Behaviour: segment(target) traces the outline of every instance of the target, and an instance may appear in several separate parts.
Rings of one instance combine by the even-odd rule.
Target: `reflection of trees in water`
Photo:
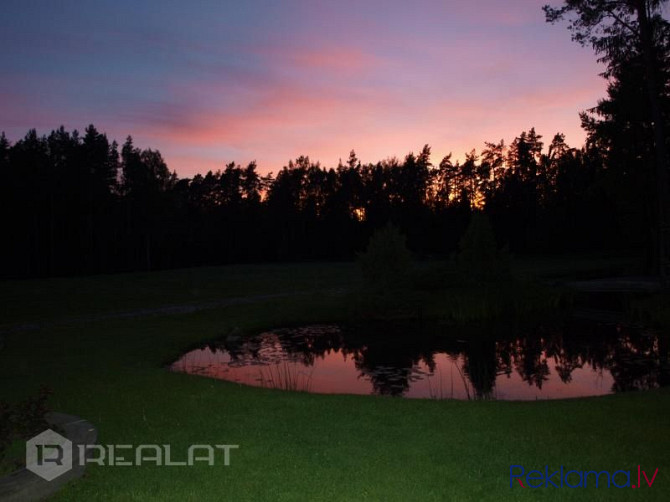
[[[366,347],[355,356],[355,362],[356,368],[360,371],[360,375],[369,379],[373,387],[374,392],[380,395],[399,396],[405,393],[409,389],[412,364],[411,360],[399,354],[398,357],[391,359],[384,357],[373,349]]]
[[[210,345],[229,353],[232,364],[241,365],[251,362],[261,362],[267,364],[279,363],[287,360],[309,366],[313,366],[317,358],[324,358],[326,354],[332,351],[339,351],[344,355],[354,354],[357,350],[349,348],[344,341],[342,331],[335,325],[315,325],[304,327],[280,329],[246,338],[227,339]]]
[[[405,323],[383,324],[373,324],[360,326],[347,333],[346,342],[357,349],[354,358],[356,369],[360,372],[360,376],[369,379],[375,393],[381,395],[400,396],[408,390],[412,382],[423,378],[417,367],[419,363],[423,362],[431,373],[435,371],[434,355],[436,351],[436,346],[432,337],[427,334],[420,326]]]
[[[464,361],[463,370],[468,377],[473,387],[476,399],[486,399],[492,397],[498,370],[498,363],[496,347],[496,342],[492,339],[485,338],[472,340],[466,345],[463,353],[464,357]]]
[[[517,339],[513,346],[513,351],[512,355],[514,367],[524,381],[530,385],[534,385],[540,390],[544,382],[547,381],[550,373],[544,349],[545,344],[543,339],[533,336],[525,336]]]
[[[312,366],[317,358],[324,358],[326,354],[337,351],[346,356],[357,352],[345,343],[342,330],[338,326],[332,325],[317,325],[307,327],[278,330],[274,332],[279,335],[279,342],[284,352],[293,356],[307,366]]]
[[[417,372],[416,366],[421,361],[425,363],[431,373],[435,371],[435,365],[433,353],[424,354],[413,350],[397,350],[391,350],[387,347],[366,346],[361,349],[354,358],[356,367],[360,371],[360,375],[369,378],[375,393],[381,395],[400,396],[408,390],[412,382],[424,377]]]
[[[657,338],[639,333],[629,333],[624,333],[608,358],[608,365],[614,380],[613,390],[617,392],[632,390],[657,388],[663,381],[663,377],[667,372],[667,367],[663,368],[661,364],[660,344]],[[667,359],[667,350],[665,355]]]
[[[584,360],[583,356],[565,349],[564,347],[559,346],[557,347],[552,347],[548,353],[554,361],[557,374],[561,381],[567,384],[572,381],[572,372],[576,369],[581,369],[584,365]]]
[[[575,342],[574,338],[564,336],[563,329],[556,327],[550,331],[545,329],[542,337],[544,344],[544,352],[547,358],[553,360],[557,375],[563,383],[567,384],[572,381],[572,374],[574,370],[582,368],[587,360],[579,346]]]
[[[492,331],[475,334],[457,342],[455,336],[431,336],[412,326],[369,326],[351,330],[329,325],[277,330],[246,339],[234,338],[211,344],[209,348],[228,351],[233,365],[279,363],[283,361],[298,362],[306,366],[313,366],[316,360],[336,351],[347,357],[351,356],[361,377],[369,379],[376,393],[384,395],[401,395],[407,391],[413,381],[425,377],[417,368],[422,361],[432,375],[435,370],[434,354],[445,353],[455,359],[463,357],[463,373],[471,383],[476,398],[488,398],[493,395],[497,377],[517,372],[524,382],[541,389],[550,376],[549,361],[553,362],[557,376],[565,384],[571,383],[573,371],[587,366],[596,371],[610,371],[614,380],[613,391],[653,388],[670,384],[670,373],[668,365],[669,345],[667,336],[653,336],[638,328],[590,323],[571,322],[551,327],[537,327],[524,333]]]
[[[596,372],[609,371],[615,381],[611,391],[644,390],[668,384],[668,363],[667,335],[656,336],[632,326],[595,324],[574,322],[550,333],[545,332],[520,338],[517,342],[515,367],[525,381],[536,385],[544,373],[548,374],[548,368],[544,364],[547,359],[553,359],[557,375],[565,384],[571,382],[573,371],[588,365]]]

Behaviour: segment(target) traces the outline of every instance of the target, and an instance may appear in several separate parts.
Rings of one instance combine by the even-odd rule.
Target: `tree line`
[[[429,145],[403,159],[391,158],[374,163],[362,163],[352,150],[346,161],[328,169],[302,155],[273,175],[261,176],[253,162],[244,167],[231,162],[221,170],[185,179],[170,171],[159,151],[137,148],[130,137],[120,146],[90,124],[82,134],[60,128],[40,137],[34,129],[13,144],[0,135],[0,169],[7,241],[2,248],[2,273],[6,278],[144,270],[253,261],[348,260],[364,248],[373,230],[391,221],[406,234],[409,248],[420,256],[445,255],[454,251],[474,210],[482,209],[489,215],[500,244],[515,252],[569,251],[645,244],[645,234],[616,212],[621,200],[607,184],[608,172],[597,147],[570,148],[562,134],[556,134],[547,145],[534,129],[520,133],[511,143],[486,143],[484,150],[468,152],[463,161],[453,161],[450,154],[433,166]]]

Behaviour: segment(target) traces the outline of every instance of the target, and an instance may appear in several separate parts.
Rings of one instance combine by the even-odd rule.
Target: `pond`
[[[502,323],[476,328],[468,328],[421,323],[379,323],[359,325],[316,325],[272,330],[250,337],[229,336],[188,352],[171,365],[170,369],[255,386],[316,393],[369,394],[400,396],[409,398],[525,400],[566,398],[602,395],[623,391],[652,389],[670,384],[670,374],[668,337],[644,328],[619,322],[584,320],[571,318],[550,324],[521,326]]]

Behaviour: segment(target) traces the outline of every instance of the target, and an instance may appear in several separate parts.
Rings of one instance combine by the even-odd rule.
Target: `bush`
[[[405,244],[405,238],[396,227],[389,224],[373,233],[366,251],[358,256],[358,261],[362,276],[362,287],[356,298],[355,305],[355,316],[360,317],[381,319],[413,317],[416,313],[415,294],[410,290],[411,276],[411,256]]]
[[[406,288],[410,279],[411,263],[411,257],[405,243],[405,238],[395,226],[388,224],[386,226],[376,231],[372,236],[365,252],[359,255],[358,260],[361,270],[365,289],[375,292],[382,292],[390,290],[398,290]]]
[[[18,439],[23,440],[28,439],[38,433],[48,428],[45,416],[48,411],[47,402],[51,392],[47,387],[41,387],[38,394],[34,397],[30,397],[14,405],[0,401],[0,462],[4,458],[6,450],[11,443]]]
[[[498,282],[510,279],[510,270],[508,257],[505,253],[498,250],[493,231],[488,217],[482,211],[477,211],[472,214],[470,223],[459,245],[459,252],[456,259],[458,271],[465,282],[478,284]]]

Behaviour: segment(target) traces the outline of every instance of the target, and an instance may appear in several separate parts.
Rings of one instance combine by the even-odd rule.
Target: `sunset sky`
[[[578,112],[595,105],[607,87],[592,51],[573,43],[565,26],[546,24],[541,7],[547,0],[313,1],[172,1],[4,1],[0,21],[0,127],[11,141],[19,140],[32,126],[43,134],[61,125],[82,130],[90,123],[120,142],[130,133],[139,147],[160,149],[170,167],[183,177],[220,168],[232,160],[244,165],[255,158],[261,172],[277,171],[291,159],[303,154],[332,167],[353,148],[364,163],[419,151],[426,142],[432,146],[434,164],[451,151],[457,159],[474,147],[479,151],[486,141],[511,140],[520,132],[534,126],[547,142],[555,132],[564,132],[570,146],[581,146],[585,137],[579,126]]]

